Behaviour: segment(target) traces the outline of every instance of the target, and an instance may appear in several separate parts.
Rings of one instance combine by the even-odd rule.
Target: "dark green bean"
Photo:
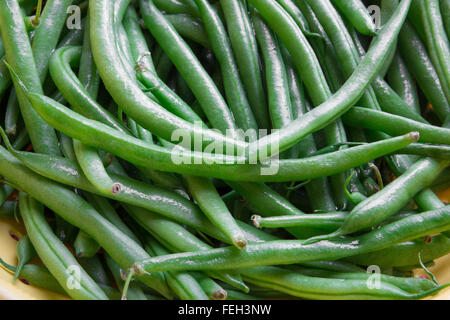
[[[215,300],[227,300],[227,291],[226,291],[218,284],[213,280],[205,275],[201,273],[193,273],[192,276],[196,279],[203,290],[208,296],[210,299]]]
[[[73,0],[51,0],[46,2],[44,9],[41,16],[39,25],[35,31],[32,43],[33,54],[39,76],[42,82],[44,81],[48,71],[50,57],[57,45],[58,40],[66,21],[67,11],[68,7],[72,4]]]
[[[36,257],[37,254],[34,248],[28,235],[26,235],[21,238],[17,244],[16,250],[18,259],[18,262],[17,269],[14,275],[14,281],[19,277],[25,264],[26,264]]]
[[[266,85],[268,93],[268,101],[269,113],[273,129],[279,129],[290,123],[293,119],[292,108],[290,99],[288,82],[287,78],[285,65],[281,53],[280,45],[275,35],[254,9],[251,14],[253,25],[260,49],[263,54],[265,67]]]
[[[181,0],[153,0],[155,4],[158,8],[159,9],[166,12],[170,14],[189,14],[195,16],[199,16],[199,13],[197,7],[191,3]]]
[[[184,300],[210,300],[206,294],[199,283],[191,274],[184,272],[169,272],[171,271],[165,273],[168,284],[178,297]],[[146,241],[146,247],[150,247],[146,250],[149,250],[157,255],[164,255],[169,254],[167,250],[154,240],[147,237]]]
[[[397,53],[391,65],[387,75],[389,84],[396,93],[417,113],[420,114],[420,104],[418,94],[414,80],[409,72],[405,63],[399,53]]]

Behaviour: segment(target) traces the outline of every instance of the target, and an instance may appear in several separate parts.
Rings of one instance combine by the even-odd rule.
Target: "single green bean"
[[[245,4],[239,0],[221,0],[220,3],[224,16],[231,44],[239,71],[240,77],[245,88],[248,99],[259,128],[264,129],[269,129],[269,118],[266,106],[267,104],[260,68],[260,59],[256,40],[253,29]]]
[[[20,275],[25,264],[26,264],[36,257],[37,254],[35,249],[34,248],[28,235],[26,235],[21,238],[17,244],[16,250],[18,259],[18,262],[17,269],[14,275],[14,280],[16,280]]]
[[[420,5],[425,32],[427,45],[429,54],[439,78],[443,90],[448,102],[450,99],[450,47],[448,37],[446,34],[443,22],[443,18],[441,14],[439,0],[431,0],[427,1],[421,0]]]
[[[332,1],[359,32],[365,35],[375,35],[376,31],[376,27],[374,22],[372,18],[364,5],[361,0],[332,0]]]

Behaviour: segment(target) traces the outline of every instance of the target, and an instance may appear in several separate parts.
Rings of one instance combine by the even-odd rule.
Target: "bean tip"
[[[411,142],[418,142],[420,138],[420,133],[418,132],[411,132],[408,134],[409,138],[413,141]]]
[[[261,228],[260,223],[261,216],[257,215],[253,215],[251,218],[251,219],[253,223],[256,228]]]
[[[121,192],[122,190],[122,185],[119,183],[114,183],[112,186],[112,192],[113,194],[117,194]]]
[[[227,291],[226,291],[223,289],[217,289],[219,290],[215,290],[212,294],[212,298],[215,300],[226,300],[227,298]]]
[[[247,241],[244,239],[240,238],[233,241],[233,242],[235,246],[239,249],[243,249],[247,244]]]

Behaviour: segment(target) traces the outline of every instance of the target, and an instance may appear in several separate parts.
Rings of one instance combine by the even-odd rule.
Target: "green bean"
[[[189,14],[195,16],[199,16],[199,13],[197,7],[191,3],[181,0],[154,0],[155,5],[161,10],[166,12],[170,14]]]
[[[375,35],[376,31],[376,27],[364,4],[359,0],[332,0],[332,1],[359,32],[365,35]]]
[[[394,114],[414,120],[420,122],[425,123],[427,122],[421,115],[410,108],[402,98],[380,77],[374,80],[373,85],[375,92],[381,108],[385,112]]]
[[[171,271],[165,273],[166,278],[168,283],[171,288],[181,299],[186,300],[210,300],[206,294],[203,290],[201,286],[197,281],[191,274],[184,272],[169,272]],[[146,241],[146,246],[153,252],[157,255],[164,255],[168,254],[168,251],[155,241],[147,237]]]
[[[66,292],[61,286],[52,274],[44,267],[32,264],[27,264],[22,268],[20,280],[24,283],[28,285],[32,285],[41,288],[65,295]],[[17,271],[17,267],[12,266],[8,264],[0,258],[0,262],[1,266],[11,273],[15,273]]]
[[[314,268],[329,271],[336,273],[363,273],[366,271],[360,267],[348,262],[340,261],[319,261],[317,262],[308,262],[300,264],[300,266],[310,268]]]
[[[294,119],[306,113],[308,109],[308,104],[306,100],[303,85],[299,78],[298,74],[295,70],[290,56],[286,49],[282,46],[282,51],[286,67],[286,71],[288,78],[288,83],[289,91],[292,107],[292,112]],[[315,179],[306,184],[305,188],[307,192],[311,207],[315,210],[321,210],[326,211],[335,210],[336,205],[331,194],[331,190],[326,177]],[[316,151],[316,147],[313,135],[309,135],[301,140],[294,148],[296,149],[298,157],[302,158],[310,156]],[[340,175],[334,177],[332,181],[337,184],[340,179]],[[340,198],[341,192],[337,192],[334,189],[336,198]],[[329,129],[335,126],[332,124]]]
[[[89,258],[94,256],[100,249],[100,247],[96,241],[91,238],[88,234],[81,230],[77,235],[77,236],[74,242],[74,247],[75,253],[78,258]]]
[[[421,0],[420,5],[425,32],[427,45],[429,54],[439,78],[443,90],[448,102],[450,99],[450,48],[449,41],[444,28],[443,19],[441,14],[439,0],[435,0],[425,1]]]
[[[178,194],[125,177],[116,175],[112,175],[123,187],[123,192],[115,195],[111,194],[106,196],[116,200],[134,205],[143,207],[195,228],[219,238],[222,241],[227,241],[227,237],[222,234],[211,224],[204,218],[199,208]],[[46,156],[33,153],[23,154],[14,153],[18,156],[29,166],[41,174],[47,177],[68,185],[95,193],[98,192],[87,180],[81,173],[81,169],[73,162],[68,159],[52,157],[53,158],[41,158]],[[241,228],[245,227],[246,237],[252,241],[260,241],[259,238],[269,240],[273,238],[257,230],[249,229],[248,225],[241,223]]]
[[[67,46],[78,46],[83,44],[84,32],[86,25],[87,20],[84,17],[81,21],[81,28],[79,29],[77,28],[69,31],[60,41],[57,46],[57,49],[60,48]]]
[[[163,218],[149,211],[146,211],[136,207],[125,205],[124,207],[133,218],[143,228],[148,232],[167,248],[168,248],[175,252],[199,251],[211,249],[211,246],[203,242],[180,225],[172,221]],[[209,276],[218,279],[235,287],[242,291],[248,292],[248,288],[238,274],[232,274],[220,272],[207,272]]]
[[[21,211],[21,215],[24,221],[30,239],[40,257],[64,289],[68,295],[75,299],[85,299],[89,300],[96,299],[107,299],[106,295],[81,267],[71,254],[69,250],[55,236],[46,222],[43,213],[43,206],[29,196],[22,193],[20,196],[19,204]],[[76,271],[75,279],[72,279],[74,270],[69,270],[75,267],[80,268]],[[77,284],[71,283],[77,280]]]
[[[141,13],[148,28],[159,44],[163,48],[188,84],[194,94],[200,103],[202,109],[213,126],[223,132],[227,129],[233,130],[236,128],[234,124],[233,117],[224,100],[213,81],[207,74],[189,47],[181,38],[175,30],[154,5],[152,1],[140,1]],[[174,119],[176,125],[173,129],[180,128],[193,129],[184,122],[177,124],[179,120]],[[141,103],[139,109],[141,119],[143,117]],[[103,17],[104,13],[100,10],[97,12]],[[150,130],[156,134],[161,130]],[[162,123],[158,122],[157,126],[160,127]],[[102,25],[97,26],[102,28]],[[148,126],[149,130],[152,127]]]
[[[65,219],[71,224],[83,230],[87,233],[101,245],[103,249],[111,255],[125,269],[129,268],[134,261],[139,258],[148,257],[147,253],[143,251],[140,246],[128,237],[95,211],[88,203],[71,191],[64,187],[32,172],[22,165],[18,160],[8,153],[2,146],[0,149],[0,174],[6,178],[12,183],[20,185],[21,189],[37,200],[43,202],[49,208]],[[156,273],[137,278],[141,281],[154,288],[166,296],[170,296],[161,274]],[[35,246],[40,256],[40,251]]]
[[[346,299],[350,300],[369,299],[419,299],[436,293],[447,286],[438,287],[419,293],[411,294],[388,282],[380,281],[379,286],[376,290],[367,285],[367,280],[351,279],[338,279],[311,277],[305,276],[301,274],[275,267],[260,267],[258,268],[244,269],[244,272],[246,280],[255,284],[280,291],[294,296],[311,299],[322,299],[339,300]]]
[[[88,180],[103,194],[116,193],[120,193],[122,188],[121,188],[120,184],[112,180],[112,179],[106,171],[102,162],[99,156],[97,149],[87,146],[75,139],[73,142],[75,154],[77,158],[79,164]]]
[[[313,157],[305,159],[272,161],[271,165],[279,166],[276,175],[260,175],[263,165],[239,164],[234,164],[238,158],[194,152],[190,152],[180,149],[174,154],[171,150],[141,141],[93,120],[86,119],[45,96],[29,93],[28,96],[33,105],[46,120],[58,130],[86,144],[109,152],[140,166],[150,167],[157,170],[202,176],[214,177],[229,180],[261,182],[267,181],[276,182],[299,180],[303,180],[336,174],[408,145],[418,140],[418,134],[414,133],[373,144],[340,151],[322,156]],[[336,167],[329,161],[336,161],[340,158],[340,166]],[[348,158],[349,154],[358,154],[358,157]],[[71,126],[63,125],[70,120]],[[193,167],[192,163],[202,164]],[[327,162],[319,161],[326,158]],[[270,167],[269,174],[274,167]],[[298,121],[294,120],[292,124]]]
[[[140,62],[138,62],[137,78],[140,82],[156,96],[161,104],[163,104],[165,109],[180,117],[193,123],[197,122],[204,123],[201,119],[179,96],[175,93],[160,79],[156,73],[146,69],[147,67]]]
[[[248,99],[258,126],[262,129],[269,129],[269,116],[267,112],[267,103],[263,85],[263,82],[260,70],[260,59],[256,40],[249,16],[244,4],[239,0],[221,0],[220,2],[223,12],[231,44],[239,71],[240,77],[245,88]]]
[[[179,34],[187,39],[191,40],[197,43],[206,48],[210,48],[211,46],[207,35],[202,23],[197,19],[191,16],[184,14],[178,14],[176,15],[165,15],[165,17],[170,24],[174,27]]]
[[[450,240],[445,235],[433,236],[430,242],[426,242],[422,239],[418,239],[413,241],[408,241],[377,251],[347,258],[344,260],[361,265],[377,265],[381,267],[399,267],[419,264],[419,253],[423,261],[430,261],[446,255],[450,249]]]
[[[169,79],[169,77],[173,68],[173,64],[168,56],[163,51],[162,54],[159,60],[157,61],[156,66],[156,73],[160,79],[164,82],[167,82]]]
[[[392,223],[363,235],[351,238],[322,241],[307,245],[301,240],[284,240],[265,242],[258,244],[248,244],[245,249],[239,250],[232,247],[222,248],[199,252],[174,254],[138,262],[133,265],[137,275],[143,272],[155,272],[159,270],[209,270],[236,269],[260,266],[301,263],[303,262],[341,259],[346,257],[370,252],[383,249],[392,245],[430,234],[442,232],[449,229],[450,213],[450,206],[441,209],[414,215]]]
[[[311,32],[308,22],[300,9],[290,0],[277,0],[281,5],[290,15],[294,20],[304,34],[309,37],[315,37],[320,38],[321,36],[319,34]]]
[[[262,218],[262,217],[256,215],[252,217],[253,222],[256,227],[260,228],[299,227],[317,227],[326,230],[332,230],[334,231],[340,227],[345,220],[349,213],[339,212],[335,213],[306,214],[301,216],[283,216]]]
[[[448,38],[450,34],[450,12],[449,14],[450,5],[447,1],[443,0],[440,0],[439,5],[440,3],[442,18],[443,16],[443,21],[447,36]]]
[[[443,121],[450,111],[450,107],[445,95],[443,89],[436,71],[424,45],[411,25],[406,21],[401,31],[399,37],[399,47],[402,57],[406,63],[410,72],[411,72],[430,103],[431,103],[436,114],[437,114],[441,121]]]
[[[79,79],[83,86],[92,98],[97,98],[100,84],[100,78],[91,52],[90,33],[89,16],[86,19],[86,25],[84,29],[84,35],[79,66],[79,70],[78,75]],[[55,54],[55,52],[50,60],[50,68],[51,66],[51,60]]]
[[[33,58],[33,54],[29,40],[25,28],[18,4],[16,0],[9,0],[1,2],[0,9],[0,27],[5,47],[7,60],[19,74],[23,75],[23,80],[30,89],[38,93],[42,93],[42,89],[37,68]],[[40,118],[27,101],[19,85],[16,90],[22,115],[35,150],[39,152],[54,154],[59,154],[59,150],[56,135],[53,129]]]
[[[265,216],[282,215],[287,215],[296,217],[298,216],[302,216],[304,213],[298,209],[283,197],[265,184],[261,184],[241,182],[235,182],[227,181],[228,184],[256,209],[257,212]],[[303,239],[308,238],[312,234],[316,234],[314,229],[290,228],[286,230],[299,239]]]
[[[414,80],[408,70],[406,65],[404,61],[398,52],[397,52],[391,65],[387,75],[389,83],[393,90],[417,113],[420,114],[420,106],[418,94]]]
[[[185,180],[188,188],[191,194],[203,212],[213,224],[227,236],[236,247],[241,249],[246,246],[247,241],[242,231],[231,214],[215,188],[211,180],[192,176],[185,176]]]
[[[420,0],[413,0],[411,6],[410,11],[408,14],[408,20],[412,25],[417,32],[419,36],[422,41],[425,41],[426,37],[425,31],[424,22],[422,18],[422,12]],[[398,3],[398,0],[396,0],[392,3],[394,4]],[[388,0],[383,0],[386,1]]]
[[[290,15],[285,11],[281,5],[274,1],[260,0],[249,0],[248,3],[255,7],[267,23],[277,35],[292,55],[294,62],[301,77],[305,84],[312,99],[315,104],[321,103],[327,100],[331,94],[320,66],[315,54],[297,25]],[[307,64],[309,68],[304,68]]]
[[[365,280],[366,284],[375,277],[384,282],[388,283],[397,287],[409,293],[418,293],[430,290],[437,287],[435,283],[429,280],[420,278],[414,278],[408,277],[408,278],[392,276],[380,273],[375,276],[371,273],[362,272],[356,273],[349,273],[333,272],[315,269],[310,269],[298,267],[293,267],[288,269],[298,272],[307,276],[325,278],[343,279],[352,280]]]
[[[268,99],[269,113],[273,129],[279,129],[290,123],[293,119],[292,110],[287,79],[286,71],[278,40],[259,14],[253,10],[251,16],[257,40],[264,58],[266,81],[266,85],[268,93]]]
[[[19,277],[25,264],[26,264],[36,257],[37,254],[34,248],[28,235],[26,235],[21,238],[17,244],[16,250],[18,259],[18,263],[16,271],[14,275],[14,281]]]
[[[346,78],[350,77],[358,65],[360,59],[356,47],[355,47],[350,35],[345,27],[345,25],[338,13],[333,7],[329,0],[308,1],[308,4],[312,7],[318,18],[331,40],[335,48],[337,57],[342,67],[342,69]],[[366,91],[359,102],[362,105],[372,108],[377,108],[377,103],[374,92],[370,86]]]
[[[227,300],[227,291],[226,291],[218,284],[213,280],[205,275],[201,273],[193,273],[192,276],[196,279],[203,290],[208,296],[211,300]]]
[[[7,201],[1,205],[0,208],[0,217],[3,218],[14,218],[16,209],[16,202],[11,201]]]
[[[438,127],[418,122],[399,116],[376,110],[372,110],[365,108],[355,107],[343,116],[343,120],[347,125],[354,126],[381,131],[394,136],[404,134],[413,130],[420,133],[420,137],[419,141],[423,143],[429,143],[449,145],[450,143],[450,129]]]
[[[104,268],[101,260],[100,259],[99,255],[94,255],[93,257],[89,258],[78,258],[78,260],[81,265],[85,270],[95,281],[101,285],[107,285],[111,282],[110,281],[109,277]]]
[[[20,115],[20,109],[17,97],[15,90],[11,90],[6,106],[5,117],[5,129],[6,133],[10,136],[15,136],[17,132],[17,128]]]
[[[211,44],[212,49],[221,68],[227,102],[234,116],[237,126],[245,131],[249,129],[257,130],[258,128],[256,121],[246,95],[244,87],[240,78],[238,68],[232,51],[230,39],[229,39],[224,25],[219,16],[213,9],[207,0],[194,0],[198,8]],[[232,27],[229,23],[229,28]]]
[[[112,223],[120,230],[130,238],[134,240],[136,243],[140,243],[140,241],[132,231],[128,227],[122,220],[116,212],[114,208],[107,199],[85,192],[84,195],[90,204],[104,217]]]
[[[320,106],[315,108],[307,114],[295,120],[289,125],[278,132],[279,138],[275,140],[281,152],[289,146],[290,147],[303,137],[314,131],[323,127],[330,123],[350,108],[350,106],[357,102],[368,85],[376,76],[381,69],[383,63],[389,52],[390,45],[393,43],[405,19],[405,15],[410,5],[410,1],[402,1],[398,7],[395,14],[379,33],[371,48],[352,75],[333,97],[325,102]],[[273,18],[273,14],[280,12],[270,7],[265,7],[267,1],[259,0],[249,0],[258,9],[265,19]],[[312,68],[297,66],[304,82],[314,100],[314,91],[317,91],[317,85],[305,80],[312,79],[309,73]],[[270,145],[270,141],[273,137],[269,136],[259,140],[259,148],[264,148]],[[303,59],[303,55],[298,53],[301,51],[291,48],[296,56],[296,60],[304,62],[309,61],[310,55]],[[283,26],[278,20],[274,19],[270,25],[276,31],[275,27],[280,28]],[[285,45],[301,44],[301,42],[290,40],[284,40]],[[308,65],[316,65],[316,63],[311,63]],[[258,3],[259,9],[254,3]],[[308,74],[305,74],[307,69]],[[267,16],[262,13],[265,12]]]
[[[261,298],[246,294],[233,290],[227,290],[227,300],[261,300],[259,299]]]
[[[110,256],[106,254],[105,256],[106,264],[111,272],[116,283],[120,290],[123,290],[124,285],[124,281],[122,277],[126,276],[125,275],[126,271],[120,268],[120,267]],[[127,300],[147,300],[147,299],[142,289],[135,283],[131,283],[127,291]]]
[[[14,188],[6,184],[2,184],[4,185],[0,185],[0,205],[3,205],[15,190]]]
[[[72,4],[73,0],[65,0],[61,1],[57,0],[47,1],[41,16],[39,26],[37,27],[33,37],[32,46],[33,54],[39,76],[42,82],[44,81],[48,71],[50,57],[52,52],[55,48],[60,35],[66,21],[67,11],[68,7]]]

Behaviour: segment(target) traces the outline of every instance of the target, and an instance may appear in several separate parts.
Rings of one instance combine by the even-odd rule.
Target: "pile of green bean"
[[[24,224],[26,235],[17,237],[17,261],[4,261],[0,251],[0,265],[19,281],[83,300],[124,299],[149,300],[174,299],[203,300],[264,299],[419,299],[435,294],[449,285],[439,284],[428,268],[439,258],[450,253],[450,208],[436,194],[450,187],[450,99],[449,0],[119,0],[1,0],[0,5],[0,219],[15,219]],[[416,269],[425,269],[427,277],[414,276]]]

